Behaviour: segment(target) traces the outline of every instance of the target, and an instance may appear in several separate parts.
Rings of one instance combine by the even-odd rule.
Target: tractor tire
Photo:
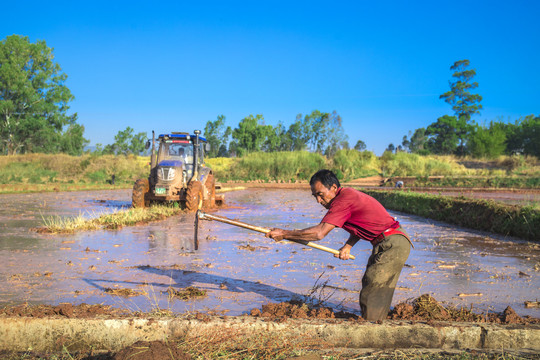
[[[203,196],[203,186],[201,182],[197,181],[191,181],[188,185],[186,192],[186,202],[185,200],[186,209],[190,212],[194,212],[201,208],[202,208]]]
[[[145,200],[145,196],[149,191],[149,183],[148,179],[138,179],[135,183],[133,187],[132,198],[132,208],[143,208],[149,205],[149,202]]]
[[[205,201],[204,206],[209,209],[213,208],[217,205],[215,200],[216,198],[215,179],[213,174],[209,174],[206,180],[205,185],[206,189],[208,192],[208,199]]]

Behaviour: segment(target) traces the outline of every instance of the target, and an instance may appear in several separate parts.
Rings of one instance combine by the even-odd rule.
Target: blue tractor
[[[178,132],[173,132],[169,134],[158,135],[157,142],[153,131],[152,142],[151,163],[150,176],[145,179],[138,179],[134,184],[132,196],[132,206],[138,208],[146,207],[153,203],[178,202],[189,211],[195,211],[202,208],[211,208],[223,203],[223,196],[216,195],[216,184],[213,171],[204,164],[204,152],[209,150],[209,145],[204,137],[200,136],[201,130],[195,130],[193,134]],[[159,145],[157,155],[155,149],[156,141]],[[151,147],[148,141],[147,148]]]

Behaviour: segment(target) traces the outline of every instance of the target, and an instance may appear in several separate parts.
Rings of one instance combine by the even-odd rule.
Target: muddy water
[[[216,222],[203,222],[199,233],[200,250],[193,252],[193,215],[180,215],[159,222],[112,231],[85,232],[72,235],[43,235],[28,230],[43,223],[42,217],[54,216],[95,216],[103,212],[115,211],[130,204],[130,190],[22,195],[5,195],[0,197],[0,305],[22,302],[56,304],[61,302],[110,304],[136,311],[151,311],[157,307],[178,312],[195,311],[208,311],[232,315],[242,314],[265,303],[301,298],[311,293],[312,302],[325,301],[327,305],[357,313],[360,282],[370,250],[368,242],[359,242],[351,252],[358,257],[355,261],[340,261],[330,254],[287,242],[275,243],[257,233]],[[393,304],[427,293],[446,304],[473,307],[479,311],[501,311],[510,304],[519,314],[540,317],[540,309],[525,309],[523,303],[540,297],[540,256],[540,245],[464,229],[413,216],[392,212],[415,239],[415,247],[401,276]],[[219,210],[217,214],[261,226],[299,228],[318,224],[325,210],[313,200],[308,190],[276,190],[250,189],[227,194],[228,208]],[[207,291],[207,297],[185,301],[168,298],[166,290],[171,286],[176,289],[194,286]],[[331,232],[321,244],[338,249],[348,236],[340,229]],[[126,298],[107,294],[106,289],[127,289],[139,292],[139,296]]]

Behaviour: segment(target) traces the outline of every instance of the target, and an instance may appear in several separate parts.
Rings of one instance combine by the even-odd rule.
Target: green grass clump
[[[436,157],[428,156],[423,156],[416,154],[412,154],[403,152],[399,152],[395,154],[386,151],[380,159],[381,174],[385,177],[394,176],[434,176],[458,174],[462,174],[468,172],[464,166],[452,161],[445,161]]]
[[[73,233],[79,231],[84,231],[100,229],[118,229],[122,227],[164,219],[177,214],[183,211],[179,208],[163,205],[156,205],[148,208],[131,208],[127,210],[120,211],[110,214],[104,214],[95,218],[88,219],[80,215],[76,217],[67,218],[57,217],[48,218],[44,219],[44,227],[38,229],[38,232],[47,233]]]
[[[461,197],[442,196],[397,190],[387,191],[362,189],[362,191],[374,197],[384,206],[390,209],[400,211],[450,223],[469,228],[497,233],[499,234],[513,236],[537,242],[540,237],[540,210],[532,206],[523,206],[504,204],[499,202]]]
[[[218,174],[218,178],[224,180],[261,180],[265,181],[276,180],[289,181],[310,179],[308,178],[318,170],[327,167],[327,162],[325,157],[320,154],[302,151],[296,152],[279,152],[267,153],[261,152],[249,154],[232,163],[228,172]]]

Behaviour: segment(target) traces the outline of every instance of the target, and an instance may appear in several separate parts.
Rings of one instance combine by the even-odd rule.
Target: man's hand
[[[351,245],[347,244],[344,245],[344,246],[340,248],[339,253],[339,255],[335,255],[333,256],[339,258],[342,260],[348,260],[350,257],[350,251],[352,247]]]
[[[265,234],[265,237],[271,238],[278,242],[283,240],[285,235],[285,230],[277,228],[272,228],[271,231]]]

